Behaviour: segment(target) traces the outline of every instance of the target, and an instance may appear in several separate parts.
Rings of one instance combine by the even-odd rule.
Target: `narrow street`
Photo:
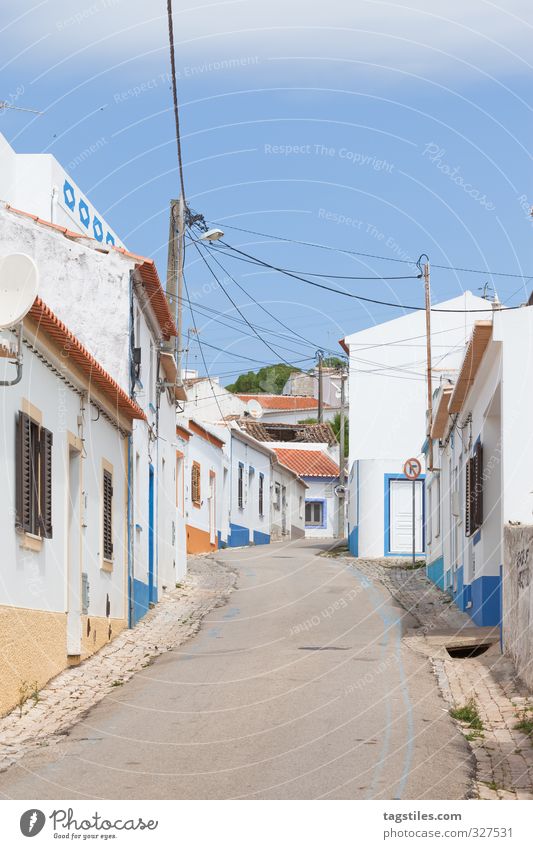
[[[238,571],[237,586],[224,606],[212,610],[204,620],[199,633],[183,645],[163,655],[103,699],[74,726],[68,736],[25,757],[0,776],[0,793],[3,798],[52,799],[77,798],[139,799],[143,798],[414,799],[461,799],[469,794],[473,762],[464,736],[450,718],[427,659],[402,644],[401,634],[415,623],[378,582],[372,582],[341,559],[319,555],[328,549],[327,543],[301,540],[290,543],[218,552],[216,557]]]

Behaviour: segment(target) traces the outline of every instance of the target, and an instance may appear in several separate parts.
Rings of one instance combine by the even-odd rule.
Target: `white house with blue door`
[[[413,544],[413,485],[403,476],[403,464],[411,457],[423,458],[421,451],[426,429],[426,335],[424,310],[422,309],[348,335],[341,343],[349,358],[349,395],[351,400],[349,417],[348,543],[353,556],[373,558],[411,555]],[[433,305],[431,330],[433,377],[459,367],[464,347],[475,319],[483,316],[468,310],[491,310],[488,302],[467,291],[459,297]],[[415,546],[417,555],[424,554],[424,485],[422,476],[415,488]]]
[[[468,612],[477,625],[497,625],[501,619],[502,587],[507,578],[503,550],[504,527],[533,524],[533,458],[532,445],[533,395],[530,388],[533,375],[533,307],[525,306],[516,310],[495,309],[492,318],[476,321],[458,373],[440,384],[436,397],[432,434],[434,442],[434,470],[427,473],[427,574],[432,581],[451,594],[459,607]]]
[[[231,438],[226,441],[230,478],[229,529],[228,546],[244,546],[250,544],[261,545],[270,543],[272,463],[275,458],[274,452],[241,429],[234,423],[230,423]]]

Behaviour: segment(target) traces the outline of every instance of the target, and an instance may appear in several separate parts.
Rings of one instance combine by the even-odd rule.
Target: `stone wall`
[[[503,639],[504,652],[512,658],[519,674],[528,687],[533,688],[533,525],[523,525],[517,526],[505,525],[504,530],[504,551],[502,601]]]

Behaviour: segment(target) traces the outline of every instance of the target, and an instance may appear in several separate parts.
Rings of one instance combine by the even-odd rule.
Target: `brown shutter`
[[[39,521],[41,533],[44,538],[52,538],[53,533],[52,524],[52,455],[53,433],[45,428],[41,428],[40,437],[40,504]]]
[[[107,560],[111,560],[113,556],[112,527],[112,499],[113,495],[112,476],[108,470],[104,470],[103,475],[103,557]]]
[[[194,461],[191,472],[191,497],[194,504],[199,504],[201,500],[200,481],[200,465]]]
[[[474,525],[476,530],[483,524],[483,448],[481,443],[477,443],[474,456],[475,478],[474,497],[473,501],[474,505]]]
[[[466,462],[465,473],[466,471],[465,490],[465,532],[466,536],[470,536],[472,532],[471,511],[472,472],[472,461],[470,457]]]
[[[16,426],[16,456],[15,460],[16,486],[16,527],[26,532],[32,532],[31,510],[32,496],[31,449],[31,422],[29,416],[19,411]]]

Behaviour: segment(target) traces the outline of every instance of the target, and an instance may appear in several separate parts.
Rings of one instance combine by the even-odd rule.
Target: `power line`
[[[340,253],[412,265],[416,265],[415,260],[407,260],[394,257],[390,257],[335,247],[313,242],[294,239],[261,232],[232,225],[225,222],[221,226],[243,232],[268,238],[279,241],[308,246]],[[530,279],[533,275],[525,274],[519,274],[507,272],[495,272],[488,270],[442,265],[432,263],[432,268],[462,272],[514,278],[525,279]]]
[[[214,251],[211,256],[227,277],[229,277],[242,292],[271,318],[290,333],[294,336],[296,336],[306,343],[315,348],[320,347],[317,343],[313,342],[291,328],[278,318],[252,296],[225,268],[218,260],[215,255]]]
[[[425,307],[421,306],[408,305],[385,301],[360,295],[313,281],[299,274],[291,272],[283,268],[271,264],[245,252],[231,246],[225,242],[221,243],[236,253],[256,261],[260,265],[315,287],[361,301],[395,308],[416,311],[425,311]],[[446,309],[431,307],[432,312],[469,314],[472,313],[493,313],[493,308],[483,309],[473,309],[469,310],[461,309]],[[518,309],[522,305],[517,305],[506,308],[509,309]],[[419,279],[418,276],[412,278]]]

